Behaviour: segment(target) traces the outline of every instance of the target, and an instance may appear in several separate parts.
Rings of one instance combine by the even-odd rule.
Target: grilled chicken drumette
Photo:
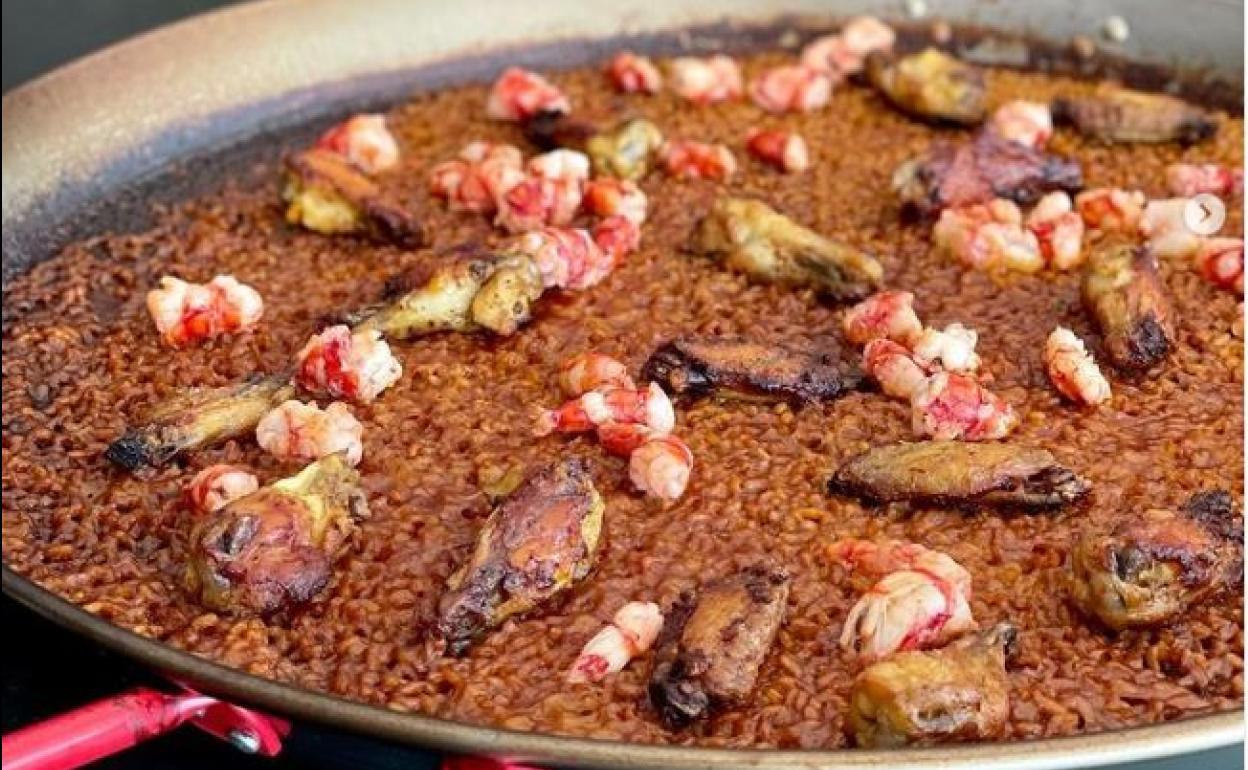
[[[134,471],[144,466],[162,466],[181,453],[209,446],[250,433],[265,414],[294,395],[295,389],[290,383],[289,375],[274,375],[249,379],[240,385],[209,389],[192,389],[171,398],[152,409],[136,427],[129,428],[105,450],[105,458],[126,469]]]
[[[359,485],[359,475],[339,453],[310,464],[294,477],[283,479],[240,498],[198,520],[191,533],[186,585],[207,608],[240,614],[269,614],[312,599],[328,583],[334,562],[358,521],[368,514],[367,504]]]
[[[1222,589],[1235,585],[1242,576],[1242,518],[1236,511],[1233,499],[1224,491],[1199,492],[1180,510],[1149,510],[1108,531],[1092,531],[1080,539],[1071,554],[1071,595],[1075,604],[1088,615],[1114,630],[1162,625],[1180,616],[1187,608]]]
[[[528,478],[494,510],[481,529],[469,560],[447,579],[447,593],[441,598],[438,629],[453,654],[462,653],[481,634],[510,618],[530,611],[571,588],[588,574],[598,554],[605,507],[583,460],[573,458],[548,466]]]
[[[999,506],[1039,509],[1061,507],[1082,498],[1090,489],[1090,483],[1062,465],[1046,450],[1001,443],[972,443],[961,441],[926,441],[877,447],[850,459],[839,468],[828,483],[829,493],[849,495],[875,502],[909,502],[977,508]]]
[[[920,52],[895,58],[889,54],[875,53],[866,59],[866,75],[871,84],[895,106],[908,114],[927,120],[973,125],[984,121],[986,88],[983,71],[935,48],[929,48]]]
[[[882,286],[883,268],[873,257],[847,244],[824,237],[777,212],[761,201],[723,196],[697,225],[690,246],[694,253],[717,260],[729,268],[746,274],[759,282],[810,288],[837,301],[851,301],[863,298]]]
[[[867,667],[855,680],[850,695],[849,724],[857,746],[869,748],[1003,738],[1009,715],[1009,685],[1005,665],[1016,649],[1017,629],[1009,623],[1002,623],[981,634],[962,638],[938,650],[900,652]]]
[[[790,582],[788,574],[782,570],[766,566],[754,566],[703,587],[697,594],[686,593],[670,611],[655,653],[655,663],[649,687],[651,702],[669,727],[678,728],[706,716],[716,708],[741,702],[753,691],[760,667],[777,634],[783,618]]]
[[[818,348],[805,349],[732,337],[678,337],[657,348],[642,368],[641,379],[657,382],[671,395],[698,398],[714,394],[740,398],[766,400],[784,400],[797,405],[816,401],[836,399],[860,386],[862,377],[856,362],[842,353],[838,345],[827,343]]]
[[[1175,141],[1185,144],[1200,142],[1213,136],[1217,130],[1217,123],[1209,114],[1177,98],[1162,94],[1140,92],[1104,83],[1090,96],[1057,98],[1051,104],[1054,120],[1069,122],[1082,133],[1109,142],[1158,142]]]
[[[1171,307],[1159,275],[1156,255],[1149,247],[1111,240],[1096,245],[1089,255],[1082,282],[1082,298],[1084,307],[1097,323],[1104,339],[1106,353],[1115,367],[1128,372],[1140,372],[1157,364],[1173,349],[1175,342]]]
[[[417,247],[425,241],[424,229],[416,214],[382,191],[378,184],[340,155],[323,149],[313,149],[299,153],[288,160],[283,197],[287,204],[286,220],[323,234],[357,234],[407,247]]]

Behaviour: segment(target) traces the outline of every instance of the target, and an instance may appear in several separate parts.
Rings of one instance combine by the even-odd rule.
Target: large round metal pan
[[[6,278],[47,257],[69,239],[99,230],[136,227],[153,198],[184,196],[218,181],[225,154],[235,162],[249,152],[277,150],[265,137],[353,108],[384,103],[418,90],[490,78],[503,62],[550,68],[582,65],[623,44],[654,52],[725,47],[731,49],[774,43],[784,28],[830,25],[834,19],[867,10],[897,22],[906,20],[902,2],[714,0],[545,0],[541,2],[268,0],[194,18],[87,57],[5,95],[3,105],[3,271]],[[559,765],[629,768],[699,768],[744,765],[767,768],[1037,768],[1091,766],[1184,754],[1242,741],[1242,713],[1229,713],[1100,734],[1023,742],[891,751],[751,751],[639,745],[503,731],[385,710],[268,681],[201,659],[113,625],[55,597],[4,566],[4,593],[75,632],[212,694],[285,715],[403,743]],[[1016,66],[1041,61],[1061,66],[1073,35],[1097,38],[1107,17],[1121,15],[1132,30],[1127,41],[1109,46],[1109,68],[1120,76],[1150,79],[1156,87],[1172,76],[1189,88],[1237,101],[1243,77],[1243,4],[1235,0],[1188,0],[1179,11],[1169,0],[1057,0],[1047,1],[927,0],[929,13],[978,32],[961,36],[971,56]],[[1105,60],[1078,64],[1092,75]]]

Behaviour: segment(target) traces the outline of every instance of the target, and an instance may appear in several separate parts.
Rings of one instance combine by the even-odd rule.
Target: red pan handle
[[[2,763],[5,770],[69,770],[121,751],[172,730],[189,721],[249,752],[271,755],[280,750],[280,738],[289,730],[286,723],[191,692],[173,695],[146,688],[139,688],[92,703],[3,736]]]

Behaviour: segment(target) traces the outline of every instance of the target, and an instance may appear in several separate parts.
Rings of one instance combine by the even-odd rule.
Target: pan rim
[[[661,767],[684,768],[740,764],[774,767],[854,767],[927,768],[958,765],[1039,770],[1078,762],[1085,767],[1172,756],[1228,746],[1243,741],[1243,711],[1232,711],[1125,729],[1034,740],[884,751],[832,750],[721,749],[635,743],[519,732],[389,710],[249,674],[138,634],[92,614],[14,571],[6,561],[3,565],[3,593],[54,622],[112,650],[203,687],[205,691],[314,722],[333,724],[397,742],[560,765],[587,762],[600,767]],[[214,11],[149,32],[68,64],[4,94],[5,124],[9,122],[9,105],[51,88],[99,64],[203,24],[205,19],[256,20],[295,5],[290,0],[269,0]],[[11,212],[6,191],[4,208],[6,232]],[[10,183],[7,167],[4,187]]]

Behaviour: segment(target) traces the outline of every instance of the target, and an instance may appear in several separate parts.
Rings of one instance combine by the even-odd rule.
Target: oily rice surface
[[[100,452],[144,408],[183,387],[225,385],[253,372],[278,371],[327,316],[375,300],[386,278],[435,256],[296,231],[282,222],[276,166],[246,170],[220,193],[165,212],[151,232],[99,237],[70,247],[7,287],[3,396],[3,550],[13,568],[102,617],[154,638],[263,676],[397,709],[522,730],[645,741],[727,746],[836,747],[846,745],[844,713],[855,666],[835,643],[857,592],[824,548],[841,537],[900,538],[946,551],[974,575],[973,613],[983,626],[1009,619],[1021,627],[1021,654],[1012,670],[1011,738],[1101,730],[1237,708],[1243,701],[1243,602],[1236,589],[1208,600],[1167,629],[1111,635],[1090,625],[1066,604],[1063,565],[1079,532],[1181,503],[1195,490],[1219,486],[1243,500],[1243,344],[1230,333],[1239,299],[1202,281],[1185,263],[1162,266],[1176,308],[1179,350],[1138,382],[1111,375],[1114,400],[1096,412],[1062,403],[1047,381],[1040,357],[1045,337],[1056,324],[1070,326],[1099,354],[1101,342],[1079,307],[1076,274],[991,279],[931,254],[926,227],[901,226],[887,183],[893,167],[937,138],[962,135],[909,121],[860,86],[839,87],[830,107],[808,115],[771,117],[747,103],[693,109],[674,98],[613,96],[596,70],[554,74],[581,112],[646,114],[670,136],[725,142],[735,149],[743,171],[728,186],[650,175],[642,184],[652,203],[641,249],[603,283],[583,293],[545,297],[535,322],[505,340],[450,334],[394,345],[405,376],[372,405],[353,407],[365,426],[364,482],[372,509],[327,589],[307,607],[271,619],[233,618],[200,610],[180,589],[189,516],[178,502],[182,485],[209,463],[241,462],[267,482],[294,472],[245,440],[206,450],[140,481],[107,465]],[[678,333],[738,333],[781,342],[837,334],[841,311],[804,292],[756,285],[680,251],[697,217],[724,191],[761,197],[797,220],[880,255],[890,286],[912,290],[926,323],[961,322],[979,330],[985,368],[1023,419],[1012,441],[1046,447],[1096,485],[1089,504],[1054,515],[965,514],[949,510],[883,511],[824,496],[823,483],[839,461],[870,446],[911,437],[907,406],[868,392],[794,412],[785,406],[705,402],[678,410],[678,429],[697,459],[684,499],[667,508],[632,491],[624,461],[608,457],[589,438],[532,437],[533,409],[558,404],[557,365],[568,355],[591,349],[622,358],[635,373],[655,345]],[[661,729],[645,702],[646,659],[596,685],[567,686],[562,677],[583,643],[627,600],[673,601],[680,592],[763,558],[775,559],[795,575],[785,623],[748,702],[681,733]],[[462,659],[436,656],[430,632],[444,580],[465,557],[489,508],[479,487],[515,465],[526,469],[571,454],[589,457],[607,504],[605,545],[596,571],[567,597],[492,632]],[[424,192],[428,170],[474,137],[523,142],[516,128],[483,119],[484,87],[421,96],[389,113],[405,157],[385,181],[425,211],[435,248],[493,236],[483,217],[449,213]],[[143,306],[144,295],[164,273],[203,282],[225,272],[261,290],[267,309],[258,330],[178,352],[162,347]],[[1163,196],[1165,164],[1182,159],[1242,166],[1242,120],[1224,115],[1218,137],[1199,146],[1102,146],[1060,129],[1050,148],[1081,160],[1088,185],[1123,185]],[[813,168],[803,175],[782,176],[745,157],[744,134],[757,125],[797,128],[811,145]],[[1091,86],[1033,74],[991,73],[992,102],[1085,90]],[[745,60],[747,76],[778,60],[765,56]],[[1243,233],[1238,201],[1225,231]]]

